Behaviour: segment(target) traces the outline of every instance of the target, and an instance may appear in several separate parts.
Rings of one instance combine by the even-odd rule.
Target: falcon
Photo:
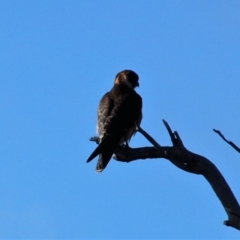
[[[96,172],[102,172],[109,162],[113,154],[116,147],[125,143],[127,147],[132,136],[136,131],[136,125],[140,125],[142,118],[142,99],[139,94],[136,93],[135,88],[139,86],[139,77],[134,71],[130,70],[125,70],[120,72],[116,75],[112,89],[103,96],[100,101],[98,106],[97,117],[97,131],[99,135],[99,144],[95,150],[92,153],[86,161],[89,162],[99,155],[98,161],[96,167]]]

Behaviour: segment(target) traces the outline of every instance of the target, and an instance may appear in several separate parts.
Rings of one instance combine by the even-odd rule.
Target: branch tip
[[[171,140],[172,144],[175,145],[177,144],[177,141],[174,135],[174,134],[171,129],[168,123],[164,120],[163,121],[163,122],[167,130]]]
[[[221,138],[231,146],[238,152],[240,153],[240,148],[235,144],[231,141],[227,140],[224,136],[219,130],[213,129],[213,131],[217,133]]]

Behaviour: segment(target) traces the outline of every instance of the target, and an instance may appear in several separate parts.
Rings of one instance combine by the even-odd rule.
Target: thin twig
[[[156,140],[155,140],[146,132],[139,126],[136,127],[136,128],[138,132],[140,132],[149,142],[153,144],[153,146],[157,149],[161,148],[160,144],[158,144]]]
[[[175,145],[179,142],[178,141],[175,136],[170,127],[168,123],[163,119],[164,120],[162,120],[168,132],[168,134],[169,134],[173,145]]]
[[[224,136],[219,130],[213,129],[213,131],[217,133],[223,140],[233,147],[236,151],[240,153],[240,148],[231,141],[228,141]]]

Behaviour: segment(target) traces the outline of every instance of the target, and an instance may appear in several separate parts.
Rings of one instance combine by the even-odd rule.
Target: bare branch
[[[125,162],[129,162],[141,159],[150,159],[163,158],[168,160],[176,166],[185,171],[196,174],[200,174],[204,176],[211,186],[222,204],[228,216],[228,220],[224,221],[225,225],[233,227],[240,230],[240,207],[234,195],[226,181],[220,172],[214,164],[209,160],[203,156],[193,153],[187,150],[184,146],[179,134],[175,130],[174,134],[167,122],[164,119],[163,122],[170,136],[173,146],[161,146],[145,131],[141,128],[137,126],[137,130],[155,147],[132,148],[120,146],[115,149],[115,154],[114,159],[118,161]],[[96,137],[90,139],[98,143],[98,138]]]
[[[150,135],[139,126],[137,126],[137,131],[141,133],[149,142],[153,144],[154,147],[158,149],[158,148],[162,148],[161,147]]]
[[[213,129],[213,131],[217,133],[222,139],[230,145],[237,151],[240,153],[240,148],[231,141],[228,141],[224,136],[219,130]]]
[[[168,123],[163,119],[163,122],[168,132],[168,134],[169,134],[173,145],[176,145],[178,143],[176,138],[170,127]]]

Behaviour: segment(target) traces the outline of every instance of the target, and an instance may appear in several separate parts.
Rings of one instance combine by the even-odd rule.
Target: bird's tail
[[[86,162],[88,163],[89,162],[92,160],[98,155],[102,152],[103,147],[104,146],[100,143],[97,147],[92,153],[89,157]]]
[[[108,136],[103,138],[102,140],[96,148],[92,153],[87,160],[87,163],[94,159],[96,156],[102,153],[104,153],[103,159],[109,159],[108,161],[110,160],[113,153],[114,149],[117,145],[119,141],[119,137],[112,136],[108,135]]]
[[[87,160],[87,162],[89,162],[93,159],[98,155],[99,155],[99,157],[96,168],[96,171],[99,172],[103,171],[103,170],[107,165],[111,158],[114,152],[115,148],[118,144],[121,138],[121,135],[116,135],[116,134],[114,135],[108,135],[104,137],[97,147],[92,153]]]
[[[112,152],[104,152],[100,154],[99,157],[96,167],[96,171],[98,172],[102,172],[109,162],[113,154]]]

